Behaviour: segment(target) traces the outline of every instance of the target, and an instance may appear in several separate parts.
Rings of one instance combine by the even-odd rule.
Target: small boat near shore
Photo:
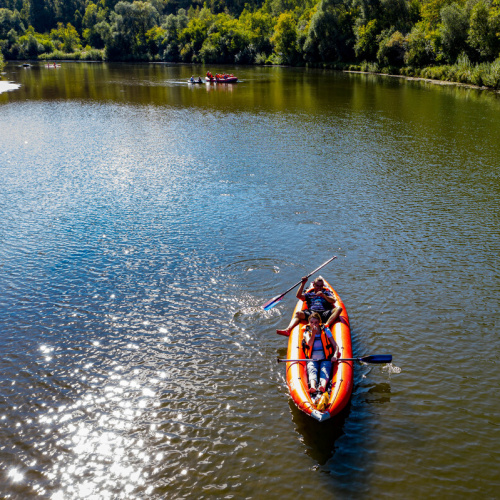
[[[319,399],[310,394],[309,390],[306,361],[288,361],[286,365],[286,379],[290,394],[297,407],[310,416],[321,422],[329,419],[340,412],[349,402],[353,386],[353,361],[340,361],[333,363],[331,379],[327,387],[327,392],[322,404],[327,404],[322,409],[318,408]],[[352,358],[351,334],[348,316],[344,305],[338,294],[323,278],[324,286],[335,296],[338,306],[342,307],[342,311],[338,319],[331,328],[332,335],[340,348],[340,358]],[[302,344],[306,323],[299,323],[291,332],[289,337],[287,359],[300,360],[306,358]],[[299,300],[293,312],[293,317],[298,311],[306,308],[306,302]]]

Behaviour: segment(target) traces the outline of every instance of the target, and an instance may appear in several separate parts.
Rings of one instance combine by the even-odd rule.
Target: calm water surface
[[[21,84],[21,88],[0,94],[0,490],[1,498],[100,499],[233,498],[498,498],[500,458],[499,348],[500,234],[500,98],[488,92],[352,74],[277,68],[231,68],[242,80],[235,86],[187,85],[186,79],[216,68],[152,65],[63,64],[61,68],[7,66],[4,80]],[[320,424],[299,412],[288,398],[283,366],[274,360],[286,354],[286,340],[273,332],[288,323],[295,302],[292,291],[277,308],[264,313],[262,303],[283,291],[332,255],[339,258],[321,272],[342,296],[351,318],[355,355],[392,353],[399,374],[377,365],[357,367],[351,406],[335,420]]]

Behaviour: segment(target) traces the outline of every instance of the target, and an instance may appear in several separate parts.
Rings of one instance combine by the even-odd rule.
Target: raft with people
[[[207,82],[212,83],[237,83],[238,79],[235,75],[231,74],[223,73],[218,73],[214,75],[210,72],[207,72],[206,79]]]
[[[353,361],[334,361],[330,378],[325,392],[311,392],[306,365],[308,361],[286,361],[286,379],[291,397],[299,409],[319,421],[324,421],[339,413],[349,402],[353,386]],[[339,349],[339,358],[352,358],[351,334],[349,320],[344,304],[335,290],[323,279],[325,289],[329,290],[335,298],[337,306],[342,308],[341,313],[330,328],[333,337]],[[287,359],[296,360],[305,360],[306,356],[303,341],[307,325],[303,321],[291,330],[288,343]],[[306,301],[298,300],[293,315],[307,308]]]

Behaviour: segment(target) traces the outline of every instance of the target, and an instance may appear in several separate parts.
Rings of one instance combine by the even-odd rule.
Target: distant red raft
[[[238,78],[232,74],[219,74],[213,75],[209,72],[207,72],[206,81],[208,82],[215,83],[213,82],[220,83],[236,83],[238,82]]]
[[[340,361],[333,364],[331,383],[328,390],[329,395],[327,407],[321,412],[317,407],[309,392],[308,379],[305,361],[286,363],[286,375],[287,383],[291,397],[300,410],[321,422],[327,420],[341,411],[348,403],[351,396],[353,384],[353,361]],[[341,358],[352,358],[351,336],[348,316],[344,304],[333,288],[323,279],[325,285],[335,296],[338,306],[343,308],[340,316],[331,329],[333,337],[339,346]],[[289,337],[287,359],[304,359],[305,355],[301,345],[306,324],[299,324],[292,331]],[[306,303],[299,300],[293,313],[306,308]]]

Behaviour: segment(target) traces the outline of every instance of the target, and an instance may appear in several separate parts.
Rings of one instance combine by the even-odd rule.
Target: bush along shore
[[[500,58],[491,63],[480,63],[472,64],[466,54],[462,54],[454,65],[450,65],[430,66],[422,68],[409,66],[380,68],[377,63],[370,63],[364,62],[359,65],[353,64],[349,65],[347,71],[397,76],[427,80],[434,80],[442,82],[447,82],[497,90],[500,90]]]
[[[0,50],[5,60],[22,60],[145,61],[218,64],[273,64],[341,69],[440,80],[500,89],[500,0],[248,0],[210,0],[201,5],[201,0],[147,0],[143,1],[91,0],[66,0],[60,3],[49,0],[0,0]]]

